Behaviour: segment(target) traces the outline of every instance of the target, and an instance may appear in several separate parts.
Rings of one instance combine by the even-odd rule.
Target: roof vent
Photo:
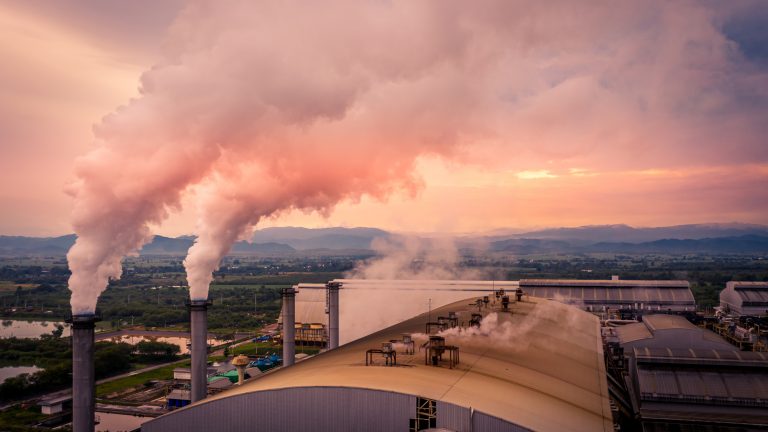
[[[459,347],[445,344],[445,338],[441,336],[433,335],[429,337],[429,340],[423,346],[425,349],[425,365],[440,366],[441,362],[443,362],[443,354],[449,353],[448,364],[451,369],[459,363]]]

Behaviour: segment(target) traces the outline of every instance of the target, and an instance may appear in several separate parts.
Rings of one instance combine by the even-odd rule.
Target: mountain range
[[[661,227],[639,228],[623,225],[600,225],[565,228],[554,228],[525,232],[511,232],[504,234],[498,230],[488,235],[467,235],[456,238],[459,249],[472,249],[514,254],[611,252],[618,253],[768,253],[768,226],[731,223],[727,224],[695,224]],[[371,253],[371,242],[378,238],[394,238],[402,235],[375,228],[325,228],[315,229],[295,227],[264,228],[255,232],[250,242],[240,241],[234,245],[231,254],[280,255],[303,253]],[[74,242],[76,237],[71,235],[44,238],[13,236],[0,236],[0,256],[48,255],[53,256],[64,255]],[[184,255],[195,240],[193,236],[167,237],[155,236],[152,242],[144,246],[140,253],[144,255]],[[426,241],[428,236],[417,236]]]

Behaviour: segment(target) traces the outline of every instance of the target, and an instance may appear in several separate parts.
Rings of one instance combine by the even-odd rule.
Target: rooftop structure
[[[447,326],[432,338],[422,333],[430,317],[425,313],[289,367],[265,374],[233,389],[145,423],[142,427],[143,432],[215,430],[246,431],[256,424],[264,430],[356,430],[379,431],[445,428],[456,431],[485,430],[613,431],[598,318],[573,307],[540,299],[509,303],[506,313],[499,302],[483,303],[482,296],[462,300],[432,311],[432,318],[456,316],[458,327]],[[382,348],[371,366],[366,366],[367,351]],[[473,314],[481,314],[480,328],[466,327]],[[411,352],[403,334],[414,337],[416,349]],[[396,350],[396,359],[389,353],[389,348]]]
[[[523,279],[519,281],[520,286],[529,296],[551,299],[578,304],[586,310],[596,312],[608,309],[632,309],[642,311],[671,311],[676,312],[696,310],[696,304],[688,281],[680,280],[621,280],[615,277],[610,280],[577,280],[555,279]]]
[[[696,326],[688,321],[685,317],[676,315],[657,314],[653,315],[644,315],[642,322],[622,326],[615,328],[619,343],[626,353],[635,348],[656,348],[660,349],[671,348],[735,350],[738,349],[713,332]]]
[[[768,282],[747,282],[731,281],[726,283],[726,288],[720,294],[720,300],[721,306],[726,312],[737,315],[764,316],[768,316]]]
[[[743,428],[768,423],[768,353],[742,352],[713,332],[694,325],[679,315],[644,315],[641,322],[615,327],[615,335],[608,338],[610,385],[616,383],[625,395],[618,400],[629,409],[629,417],[639,419],[644,430],[687,430],[693,427],[697,430],[752,430]],[[621,356],[624,361],[616,361],[615,355]],[[738,429],[727,429],[734,426]]]

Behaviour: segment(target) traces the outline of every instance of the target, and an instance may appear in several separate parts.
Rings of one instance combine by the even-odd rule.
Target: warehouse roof
[[[653,315],[643,315],[643,322],[616,327],[616,333],[620,343],[625,350],[644,347],[655,348],[680,348],[737,350],[731,345],[718,335],[708,330],[698,327],[691,323],[684,316],[661,314]]]
[[[365,366],[366,350],[381,347],[381,343],[400,338],[403,333],[412,333],[416,341],[424,340],[425,322],[455,310],[461,322],[467,322],[478,307],[469,305],[476,299],[470,298],[433,311],[430,318],[423,314],[290,367],[266,374],[232,390],[204,400],[187,409],[224,398],[232,398],[242,394],[286,388],[333,387],[361,388],[411,394],[474,409],[533,430],[612,430],[612,424],[598,319],[593,315],[560,303],[534,298],[510,305],[511,313],[499,311],[500,304],[481,309],[485,322],[477,334],[445,334],[446,344],[459,346],[461,362],[454,367],[425,365],[425,353],[417,348],[414,356],[398,352],[396,367],[384,367],[379,357],[376,366]],[[168,416],[182,415],[186,410],[179,410]]]

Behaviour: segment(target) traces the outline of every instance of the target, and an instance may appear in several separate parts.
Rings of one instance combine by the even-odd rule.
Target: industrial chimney
[[[71,323],[73,361],[72,365],[73,381],[72,395],[73,401],[72,428],[73,432],[93,432],[95,427],[95,380],[94,357],[94,336],[95,324],[99,319],[94,315],[73,315],[67,322]]]
[[[283,366],[289,366],[294,364],[295,360],[295,299],[296,289],[292,288],[283,288],[281,292],[282,301],[283,349]]]
[[[329,333],[329,340],[328,349],[333,349],[338,348],[339,344],[339,289],[341,288],[342,284],[338,282],[329,282],[326,286],[328,291]]]
[[[191,351],[191,400],[193,403],[203,399],[207,396],[207,356],[208,352],[207,337],[207,309],[212,303],[207,300],[191,300],[187,305],[190,313]]]

